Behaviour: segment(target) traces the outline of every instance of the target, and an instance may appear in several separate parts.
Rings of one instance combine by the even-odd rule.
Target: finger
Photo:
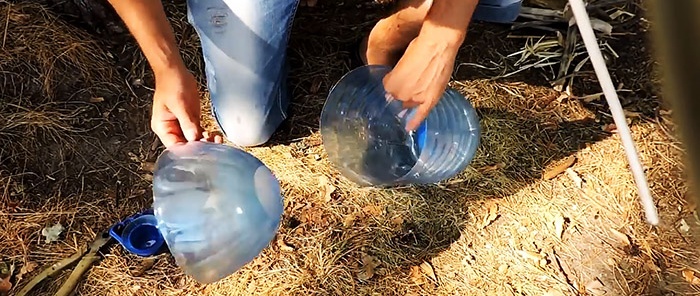
[[[166,148],[168,148],[175,144],[180,143],[186,143],[186,138],[179,133],[179,128],[177,128],[177,122],[173,121],[153,121],[151,125],[152,129],[161,141]]]
[[[219,132],[212,132],[204,131],[203,134],[202,132],[203,136],[199,141],[208,142],[212,142],[218,144],[224,143],[223,142],[223,138]]]
[[[198,140],[202,138],[203,129],[199,123],[199,105],[196,110],[189,110],[185,104],[178,104],[174,107],[171,107],[170,110],[177,119],[178,123],[183,135],[187,141],[194,141]]]
[[[393,71],[389,72],[389,74],[388,72],[382,80],[382,82],[385,92],[387,93],[387,97],[393,99],[400,99],[399,93],[400,89],[397,89],[395,86]]]
[[[414,115],[408,122],[406,126],[406,130],[409,131],[413,131],[417,129],[429,114],[432,107],[429,103],[425,103],[418,106]]]
[[[412,100],[407,100],[409,101],[403,101],[403,103],[402,107],[405,109],[410,109],[415,108],[421,105],[417,102]]]
[[[179,137],[175,134],[162,134],[164,135],[159,135],[159,137],[165,148],[168,148],[176,144],[181,143],[186,143],[186,139]]]

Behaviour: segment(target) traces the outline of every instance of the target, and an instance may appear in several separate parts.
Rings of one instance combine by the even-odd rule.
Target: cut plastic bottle
[[[242,150],[226,145],[202,142],[190,142],[168,148],[158,159],[154,173],[154,214],[158,221],[158,227],[178,265],[189,275],[201,283],[211,283],[229,276],[258,256],[276,235],[283,210],[283,199],[278,181],[267,167],[258,159]]]
[[[401,101],[390,99],[383,86],[382,79],[392,69],[385,66],[370,65],[354,69],[341,78],[332,88],[322,110],[320,121],[322,140],[330,162],[347,178],[362,186],[389,186],[405,184],[425,184],[436,183],[452,177],[464,170],[475,156],[479,144],[480,130],[478,115],[469,101],[456,90],[448,88],[441,99],[416,131],[406,132],[406,122],[415,114],[415,109],[404,109]]]

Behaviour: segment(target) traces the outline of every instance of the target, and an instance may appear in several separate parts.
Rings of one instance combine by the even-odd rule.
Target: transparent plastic
[[[362,186],[392,186],[406,184],[425,184],[436,183],[452,177],[465,169],[473,158],[479,144],[480,130],[478,114],[468,100],[454,89],[448,88],[441,99],[416,131],[406,132],[406,123],[415,113],[415,109],[404,109],[402,103],[387,96],[381,79],[392,69],[385,66],[370,65],[357,68],[346,74],[332,88],[322,110],[320,121],[322,140],[330,162],[348,179]]]
[[[202,142],[192,142],[168,148],[158,159],[154,173],[154,214],[158,221],[158,227],[178,265],[189,275],[201,283],[212,283],[232,274],[259,255],[274,237],[278,229],[283,209],[283,200],[278,181],[267,167],[258,159],[242,150],[226,145]]]

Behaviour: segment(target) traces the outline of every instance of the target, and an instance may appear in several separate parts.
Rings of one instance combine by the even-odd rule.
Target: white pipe
[[[633,175],[635,180],[642,205],[644,209],[648,223],[655,226],[659,223],[658,213],[649,189],[643,168],[639,159],[631,133],[626,121],[626,117],[618,98],[616,90],[611,79],[590,22],[583,0],[569,0],[575,19],[596,74],[610,108],[618,132],[621,138],[628,160]]]

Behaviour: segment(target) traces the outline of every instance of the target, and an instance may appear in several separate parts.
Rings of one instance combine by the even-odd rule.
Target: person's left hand
[[[386,75],[383,82],[385,89],[393,98],[403,101],[404,108],[417,108],[414,116],[407,124],[406,129],[410,131],[415,130],[428,115],[432,109],[438,102],[445,90],[450,79],[459,46],[444,42],[438,39],[419,35],[410,43],[402,57],[392,71]]]

